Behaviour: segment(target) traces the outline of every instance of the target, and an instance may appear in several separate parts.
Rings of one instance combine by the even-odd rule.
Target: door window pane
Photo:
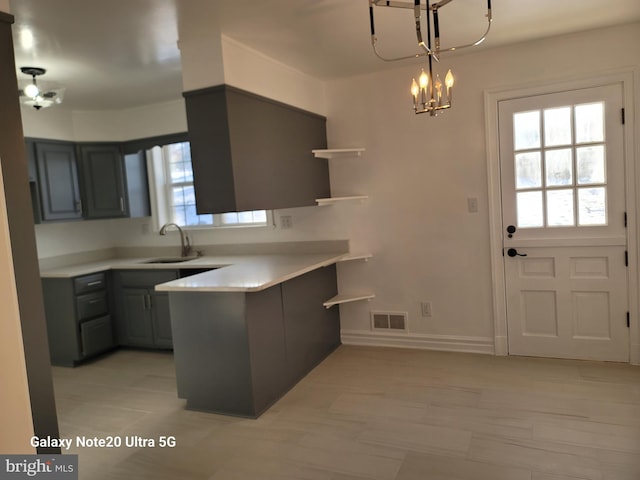
[[[522,228],[543,227],[543,210],[542,191],[534,191],[532,192],[521,192],[517,193],[517,207],[518,227]]]
[[[576,149],[577,159],[577,176],[578,184],[600,184],[605,183],[605,156],[604,145],[598,146],[582,147]]]
[[[572,133],[571,130],[571,106],[549,109],[544,110],[544,128],[545,146],[552,146],[567,145],[571,144]]]
[[[547,190],[547,226],[571,226],[575,225],[574,212],[573,189],[563,189],[559,190]]]
[[[597,103],[576,105],[575,110],[576,138],[576,143],[604,142],[604,105],[601,101]]]
[[[529,153],[516,154],[515,158],[516,170],[516,187],[519,189],[541,187],[542,172],[541,165],[541,157],[540,152],[527,152]]]
[[[531,149],[532,148],[540,148],[540,111],[533,111],[529,112],[516,113],[514,116],[514,138],[515,150]]]
[[[555,186],[572,185],[573,181],[572,149],[560,149],[558,150],[548,150],[545,154],[546,186]]]
[[[598,187],[596,188],[582,188],[578,189],[578,213],[579,225],[607,225],[606,206],[606,187]]]
[[[607,225],[607,173],[604,124],[605,105],[603,101],[528,111],[513,114],[514,154],[517,220],[519,228],[594,226]]]

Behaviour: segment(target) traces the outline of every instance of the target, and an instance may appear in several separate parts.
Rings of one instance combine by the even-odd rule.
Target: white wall
[[[377,294],[373,301],[341,307],[342,327],[348,341],[371,341],[369,310],[408,311],[410,335],[393,341],[397,344],[413,344],[490,351],[493,337],[488,201],[483,96],[486,89],[513,87],[583,76],[618,68],[636,68],[640,60],[640,23],[620,27],[442,58],[442,69],[452,68],[457,75],[453,109],[435,118],[412,114],[408,84],[419,71],[420,64],[333,82],[328,87],[329,146],[333,147],[366,146],[365,159],[336,164],[333,173],[335,189],[372,195],[367,205],[349,210],[350,239],[355,250],[372,250],[375,256],[369,264],[340,265],[340,287],[345,290],[371,289]],[[433,318],[420,317],[420,301],[432,301]],[[479,213],[467,213],[467,197],[479,198]]]
[[[277,61],[230,38],[222,35],[222,48],[224,65],[225,83],[232,86],[322,115],[326,115],[326,96],[325,83]]]

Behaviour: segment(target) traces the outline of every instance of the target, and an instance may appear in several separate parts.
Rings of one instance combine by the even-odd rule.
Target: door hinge
[[[626,249],[625,251],[625,266],[628,267],[629,265],[628,251]]]
[[[621,111],[621,117],[622,123],[624,126],[625,122],[625,108],[622,108]]]
[[[630,312],[627,312],[627,328],[630,328]]]
[[[625,210],[624,215],[624,227],[627,228],[628,222],[627,213]]]

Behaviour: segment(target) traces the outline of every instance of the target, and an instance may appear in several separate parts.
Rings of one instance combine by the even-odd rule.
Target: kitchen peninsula
[[[309,372],[340,344],[339,314],[336,308],[324,309],[323,302],[335,295],[337,290],[335,264],[344,254],[306,254],[302,255],[277,255],[248,257],[236,264],[156,286],[156,290],[169,293],[178,396],[187,400],[187,408],[197,410],[251,417],[257,417]]]

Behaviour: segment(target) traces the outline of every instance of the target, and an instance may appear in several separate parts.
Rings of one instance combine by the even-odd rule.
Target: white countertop
[[[178,292],[194,291],[201,292],[253,292],[263,290],[316,269],[336,263],[347,253],[300,253],[294,254],[228,255],[206,256],[196,258],[185,262],[173,263],[146,263],[155,258],[119,258],[41,270],[42,278],[68,278],[113,269],[169,269],[212,268],[213,270],[157,285],[155,289],[159,291]]]

